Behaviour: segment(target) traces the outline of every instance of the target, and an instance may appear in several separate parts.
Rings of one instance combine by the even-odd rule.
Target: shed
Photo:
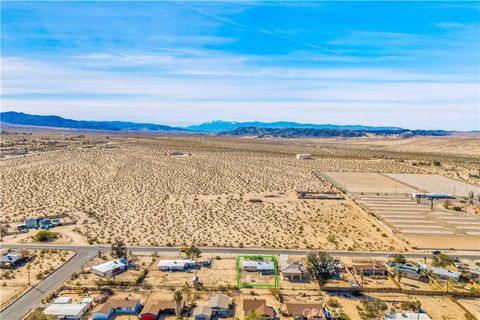
[[[72,303],[72,298],[70,297],[58,297],[52,302],[55,304],[68,304]]]

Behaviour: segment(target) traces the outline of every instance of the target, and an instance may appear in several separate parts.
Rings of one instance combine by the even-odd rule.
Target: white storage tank
[[[311,154],[297,154],[296,157],[297,160],[311,160],[312,158]]]

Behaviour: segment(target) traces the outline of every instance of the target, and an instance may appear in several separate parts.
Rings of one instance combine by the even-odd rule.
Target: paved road
[[[313,250],[289,249],[252,248],[236,248],[214,247],[200,247],[201,251],[205,253],[234,254],[281,254],[304,255]],[[67,250],[95,254],[100,250],[104,252],[110,251],[110,246],[83,246],[67,245],[45,244],[6,244],[0,243],[0,246],[6,248],[31,249],[46,249]],[[334,256],[341,257],[377,257],[386,256],[385,252],[348,251],[337,250],[324,250]],[[135,252],[179,252],[179,247],[151,247],[129,246],[127,250]],[[432,247],[429,251],[422,252],[416,251],[417,252],[402,253],[406,258],[430,257],[432,255],[430,250],[438,250]],[[455,252],[450,255],[467,259],[480,259],[480,254]]]
[[[11,305],[0,314],[0,319],[11,320],[21,319],[28,311],[36,307],[44,297],[57,288],[82,266],[96,255],[97,255],[99,250],[106,252],[110,251],[110,246],[84,246],[37,244],[0,244],[1,248],[32,249],[45,249],[68,250],[75,251],[76,255],[65,264]],[[279,249],[245,248],[201,247],[201,251],[205,253],[232,254],[280,254],[305,255],[311,250]],[[381,257],[387,254],[384,252],[342,251],[334,250],[327,250],[332,255],[338,257]],[[179,252],[178,247],[128,247],[128,249],[134,252]],[[428,252],[412,252],[403,254],[406,258],[430,257],[432,254]],[[455,253],[454,256],[467,259],[480,259],[480,254],[469,254]]]
[[[0,319],[5,320],[19,320],[31,310],[35,308],[41,301],[45,297],[64,283],[75,271],[79,270],[82,266],[96,255],[96,251],[78,249],[80,250],[76,250],[76,255],[30,290],[7,308],[0,314]],[[6,245],[1,247],[10,247]]]

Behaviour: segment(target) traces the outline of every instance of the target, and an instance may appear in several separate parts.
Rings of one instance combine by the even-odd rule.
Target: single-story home
[[[432,320],[428,315],[424,313],[410,312],[403,312],[401,313],[388,313],[384,315],[384,319],[387,320]]]
[[[243,271],[255,272],[268,273],[274,272],[275,268],[274,262],[272,261],[258,260],[243,260],[242,263],[242,267],[241,267]]]
[[[92,272],[102,277],[111,277],[115,275],[117,275],[127,270],[128,266],[128,260],[124,258],[120,259],[119,259],[106,262],[99,265],[93,266],[92,267]]]
[[[212,315],[212,309],[208,306],[197,306],[193,311],[192,315],[195,320],[210,320]]]
[[[267,306],[266,301],[265,299],[243,299],[243,311],[245,315],[246,315],[252,312],[254,313],[265,320],[272,320],[276,318],[276,313],[274,309],[270,306]]]
[[[307,320],[305,319],[314,320],[326,320],[324,312],[323,303],[319,302],[298,302],[294,303],[286,303],[286,308],[287,314],[297,320]]]
[[[433,275],[440,279],[445,280],[453,279],[456,281],[458,281],[461,275],[461,272],[455,271],[450,269],[446,269],[435,267],[431,267],[430,270]]]
[[[214,296],[210,298],[207,304],[207,306],[211,308],[212,312],[212,315],[215,315],[221,317],[227,317],[230,309],[230,301],[229,297],[225,295],[220,294]]]
[[[17,267],[18,265],[24,261],[25,261],[25,257],[18,253],[6,252],[0,256],[0,267],[3,268],[7,268],[9,269]]]
[[[158,269],[161,271],[182,271],[187,270],[193,268],[195,268],[196,264],[196,260],[191,260],[182,259],[178,260],[160,260],[158,264]]]
[[[76,304],[72,303],[72,298],[68,297],[60,297],[55,300],[53,304],[44,309],[43,313],[48,316],[53,316],[60,317],[66,320],[78,320],[82,319],[88,309],[90,308],[92,299],[90,298],[83,299],[80,304]]]
[[[352,273],[357,274],[355,275],[372,276],[386,276],[387,270],[385,266],[378,262],[377,263],[365,264],[361,264],[353,265],[351,269],[352,269]]]
[[[140,314],[142,320],[155,320],[162,314],[175,314],[176,305],[175,301],[166,300],[150,299],[145,305]]]
[[[93,310],[92,315],[92,320],[108,320],[113,314],[124,315],[137,315],[141,307],[140,300],[138,299],[129,300],[127,299],[109,299],[105,303],[97,305],[95,309]]]
[[[399,272],[401,272],[402,276],[410,279],[419,280],[422,278],[422,273],[421,271],[422,269],[414,265],[409,263],[403,264],[397,264],[393,262],[386,262],[385,265],[389,271],[395,274]]]
[[[286,261],[282,263],[282,273],[283,277],[289,280],[294,280],[296,279],[301,280],[307,277],[308,277],[308,273],[302,261]]]

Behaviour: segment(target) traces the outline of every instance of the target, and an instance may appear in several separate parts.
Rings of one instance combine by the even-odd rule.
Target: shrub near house
[[[59,237],[58,233],[46,230],[42,230],[38,232],[37,232],[34,237],[34,240],[38,242],[44,242],[56,239]]]

